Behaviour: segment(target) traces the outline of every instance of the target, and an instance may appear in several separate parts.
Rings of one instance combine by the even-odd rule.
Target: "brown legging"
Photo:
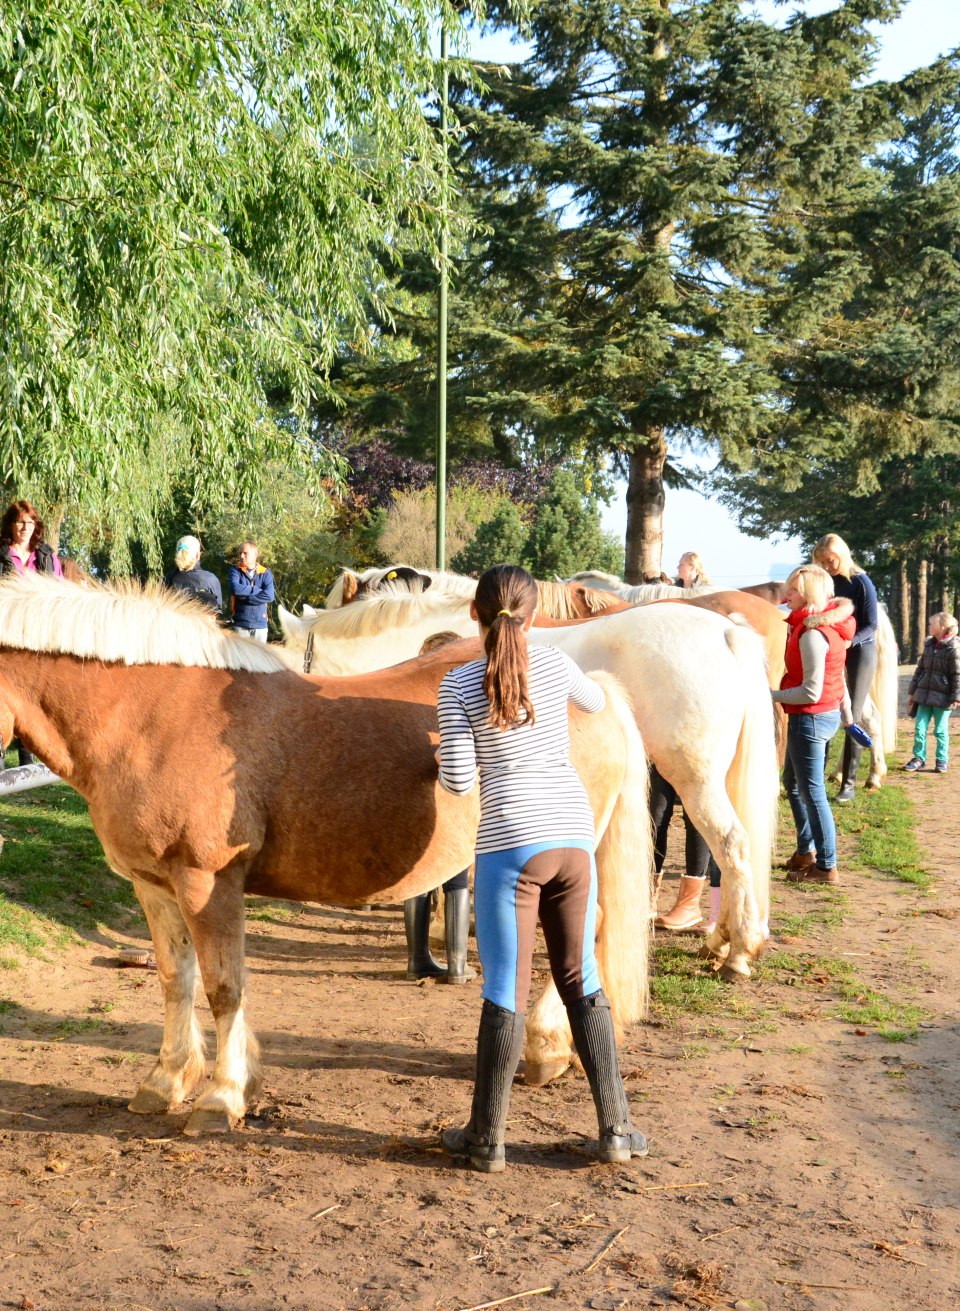
[[[553,846],[542,843],[477,856],[475,902],[478,947],[483,968],[483,998],[507,1010],[524,1014],[529,994],[537,918],[543,927],[552,974],[564,1005],[600,990],[594,951],[596,916],[596,877],[592,850],[582,846]]]

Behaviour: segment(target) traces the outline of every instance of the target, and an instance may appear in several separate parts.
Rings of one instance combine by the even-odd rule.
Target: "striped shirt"
[[[606,702],[602,687],[585,676],[569,657],[552,646],[529,647],[528,694],[536,712],[533,726],[523,723],[503,731],[489,723],[489,703],[482,686],[487,661],[473,661],[446,674],[437,693],[440,730],[440,784],[448,791],[464,795],[472,790],[479,768],[481,817],[476,846],[477,854],[500,851],[537,842],[595,841],[594,817],[585,789],[569,758],[568,701],[591,713],[601,710]]]

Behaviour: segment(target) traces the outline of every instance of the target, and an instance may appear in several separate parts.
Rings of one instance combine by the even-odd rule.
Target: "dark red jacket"
[[[844,698],[844,670],[847,646],[857,628],[853,615],[834,624],[823,625],[817,631],[826,639],[828,646],[825,665],[823,686],[820,697],[816,703],[805,705],[783,704],[782,708],[788,714],[815,714],[838,710]],[[799,687],[804,681],[801,652],[799,647],[800,637],[805,630],[804,621],[813,611],[807,606],[791,612],[786,621],[789,627],[785,656],[785,672],[781,682],[781,690]]]

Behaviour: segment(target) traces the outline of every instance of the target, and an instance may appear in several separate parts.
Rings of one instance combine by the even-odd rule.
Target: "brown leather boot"
[[[680,877],[677,897],[674,906],[663,915],[656,918],[654,926],[674,932],[686,931],[697,927],[703,921],[700,909],[700,897],[706,882],[705,878],[692,877],[684,875]]]
[[[786,876],[786,882],[799,883],[838,884],[839,880],[839,874],[836,866],[826,870],[819,868],[814,863],[805,868],[788,872]]]
[[[815,864],[815,851],[803,852],[796,850],[785,863],[784,868],[789,871],[798,871],[803,870]]]

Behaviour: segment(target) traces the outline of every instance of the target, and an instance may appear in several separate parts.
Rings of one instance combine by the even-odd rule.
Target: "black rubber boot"
[[[404,922],[408,955],[407,968],[407,978],[413,980],[444,976],[447,970],[432,957],[429,945],[429,929],[431,917],[431,892],[404,900]]]
[[[442,981],[452,984],[463,984],[476,977],[476,972],[467,965],[467,955],[470,915],[470,888],[458,888],[444,893],[445,941],[448,968]]]
[[[471,1116],[467,1126],[446,1130],[442,1135],[442,1146],[449,1155],[468,1158],[472,1168],[483,1173],[498,1173],[505,1169],[504,1137],[512,1083],[521,1055],[524,1036],[524,1016],[500,1007],[489,1001],[483,1001],[477,1043],[477,1067]]]
[[[595,1102],[599,1128],[598,1157],[603,1162],[627,1162],[633,1157],[645,1157],[649,1148],[645,1136],[631,1126],[629,1107],[620,1071],[609,1001],[602,990],[571,1003],[567,1008],[575,1047],[584,1068]]]
[[[856,781],[860,758],[864,749],[850,738],[846,736],[844,744],[841,787],[836,797],[838,803],[848,803],[853,801],[855,793]]]

